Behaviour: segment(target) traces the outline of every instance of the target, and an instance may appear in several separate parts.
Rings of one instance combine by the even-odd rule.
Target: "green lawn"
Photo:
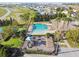
[[[20,19],[20,15],[27,12],[27,8],[17,7],[13,8],[14,10],[11,11],[11,14],[6,17],[8,20],[11,16],[12,17],[19,23],[17,24],[25,24],[25,21],[24,21]]]
[[[18,32],[26,30],[26,28],[20,28],[19,27]]]
[[[21,47],[21,46],[23,42],[20,38],[11,38],[9,41],[3,42],[1,44],[6,46],[9,47],[17,48]]]
[[[10,15],[5,18],[9,19],[11,17],[13,17],[18,23],[19,24],[25,24],[29,22],[24,20],[19,16],[21,15],[29,13],[33,14],[30,16],[33,17],[36,15],[32,15],[36,13],[37,12],[28,8],[20,7],[14,7],[16,8],[12,8],[14,9],[10,11],[12,11]]]
[[[4,8],[0,7],[0,18],[2,16],[7,12]]]
[[[9,26],[4,26],[0,27],[1,28],[4,30],[2,31],[7,30],[5,29]]]

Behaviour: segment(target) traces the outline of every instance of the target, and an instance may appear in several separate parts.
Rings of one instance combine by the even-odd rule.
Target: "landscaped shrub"
[[[21,47],[21,46],[23,42],[20,38],[11,38],[11,39],[5,42],[5,41],[1,43],[3,45],[8,47],[17,48]]]
[[[6,50],[3,46],[1,49],[0,47],[0,57],[4,57],[7,56]]]
[[[26,48],[26,53],[29,54],[41,54],[50,55],[52,53],[50,52],[49,52],[41,50],[27,50]]]
[[[71,46],[72,47],[79,47],[79,29],[70,29],[72,30],[68,30],[66,33],[66,38]]]
[[[58,41],[61,39],[61,32],[57,31],[59,32],[56,32],[54,33],[55,37],[55,39],[53,40]]]

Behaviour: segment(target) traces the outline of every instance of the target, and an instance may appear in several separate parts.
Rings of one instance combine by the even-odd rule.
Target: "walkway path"
[[[63,40],[65,44],[66,44],[68,48],[72,48],[71,47],[68,42],[67,40]]]
[[[79,48],[61,48],[61,50],[58,55],[60,57],[79,57]]]
[[[25,41],[22,47],[22,49],[27,48],[27,41]]]
[[[24,54],[23,58],[24,57],[52,57],[54,55],[50,55],[38,54]]]
[[[53,49],[53,41],[51,37],[49,38],[47,38],[46,41],[46,46],[47,48],[51,48],[52,47]]]

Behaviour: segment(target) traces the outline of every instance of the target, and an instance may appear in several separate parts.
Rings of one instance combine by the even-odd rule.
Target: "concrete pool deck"
[[[29,34],[34,35],[45,35],[47,33],[55,33],[56,30],[52,29],[52,24],[51,24],[47,22],[45,23],[46,22],[42,23],[44,22],[40,23],[39,23],[38,22],[33,24],[44,24],[47,25],[48,29],[43,31],[44,30],[40,31],[39,30],[35,32],[35,30],[33,33],[32,28],[33,28],[31,24],[28,30]]]
[[[23,45],[22,48],[23,50],[23,48],[27,48],[29,50],[35,51],[40,50],[48,52],[53,52],[54,50],[54,46],[52,38],[53,37],[47,38],[47,36],[39,36],[41,37],[37,36],[32,36],[32,40],[33,46],[30,48],[26,47],[28,46],[28,41],[26,40]],[[41,39],[40,40],[40,41],[37,40]]]

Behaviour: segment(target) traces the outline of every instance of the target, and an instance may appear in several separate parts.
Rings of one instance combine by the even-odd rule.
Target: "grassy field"
[[[16,19],[19,24],[23,24],[26,23],[22,20],[21,20],[19,16],[23,13],[22,12],[20,8],[14,7],[16,8],[12,8],[11,11],[11,13],[8,17],[7,15],[7,19],[9,19],[11,17],[15,19],[15,21]]]
[[[15,7],[11,9],[11,14],[8,16],[7,17],[8,20],[11,16],[12,17],[16,20],[18,20],[16,21],[20,24],[25,24],[25,20],[24,22],[20,17],[20,15],[25,14],[23,13],[28,13],[28,12],[34,14],[35,12],[35,11],[28,8],[20,7]],[[29,12],[29,11],[30,11],[31,12]]]
[[[2,16],[7,12],[4,8],[0,7],[0,18]]]
[[[17,48],[21,47],[21,46],[23,42],[20,38],[11,38],[9,41],[3,42],[0,44],[10,47]]]

